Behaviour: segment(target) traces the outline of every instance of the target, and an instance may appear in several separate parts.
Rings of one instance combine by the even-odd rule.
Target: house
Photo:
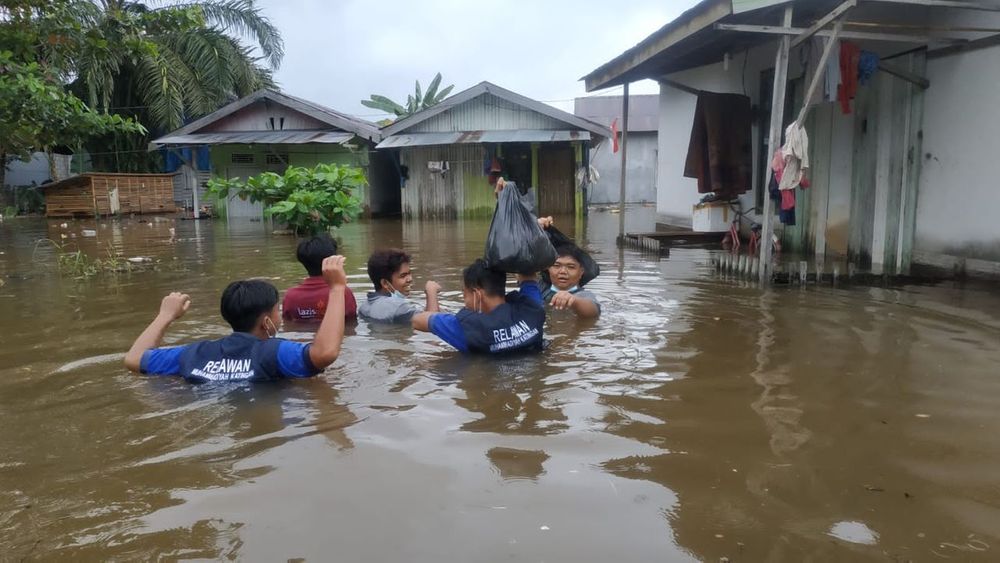
[[[489,215],[495,207],[495,198],[487,180],[491,167],[498,165],[506,179],[535,188],[539,212],[545,214],[582,214],[585,206],[583,197],[584,177],[576,172],[587,164],[589,148],[598,145],[609,133],[604,127],[487,82],[482,82],[431,107],[399,120],[382,130],[383,139],[376,148],[393,156],[402,175],[402,210],[405,218],[448,218]]]
[[[751,105],[752,187],[739,197],[739,207],[746,215],[744,234],[751,221],[762,222],[765,232],[773,227],[774,206],[765,194],[771,173],[769,163],[787,125],[801,120],[809,139],[811,188],[796,191],[796,225],[777,225],[786,248],[821,261],[843,260],[876,273],[905,274],[929,268],[1000,276],[1000,235],[994,210],[1000,207],[1000,160],[995,156],[1000,117],[996,104],[996,85],[1000,70],[1000,8],[987,2],[948,2],[921,0],[799,0],[785,3],[772,0],[703,0],[675,20],[584,77],[588,92],[650,78],[661,83],[658,144],[657,209],[665,221],[690,223],[693,205],[698,202],[697,181],[684,175],[697,100],[704,92],[746,95]],[[843,50],[849,70],[853,66],[850,43],[863,50],[871,76],[846,103],[837,99],[837,84],[824,84],[828,61],[839,67]],[[771,268],[770,245],[763,245],[761,277]]]
[[[659,99],[657,95],[631,95],[629,101],[626,203],[656,203],[657,136]],[[620,153],[613,152],[613,143],[604,143],[590,151],[590,163],[598,173],[599,178],[587,191],[587,203],[593,205],[618,204],[620,199],[620,184],[621,162]],[[574,114],[610,129],[616,120],[618,131],[625,125],[622,116],[623,96],[593,96],[576,98],[574,102]]]
[[[281,173],[289,166],[314,166],[320,163],[333,163],[363,167],[367,172],[370,186],[361,194],[366,212],[377,215],[399,214],[398,176],[389,160],[373,150],[381,136],[375,124],[278,91],[264,89],[234,102],[152,142],[152,148],[167,150],[168,160],[179,159],[183,164],[176,196],[179,205],[194,209],[193,185],[199,185],[199,200],[203,199],[204,182],[212,175],[234,178],[245,178],[267,171]],[[232,197],[226,204],[228,217],[261,217],[261,206]]]

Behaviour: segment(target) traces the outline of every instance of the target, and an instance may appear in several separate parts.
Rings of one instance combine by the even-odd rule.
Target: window
[[[255,155],[251,153],[232,153],[231,156],[231,163],[236,164],[251,164],[255,163]]]

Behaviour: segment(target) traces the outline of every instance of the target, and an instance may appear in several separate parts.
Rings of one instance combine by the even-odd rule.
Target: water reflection
[[[557,217],[559,228],[588,244],[605,273],[592,283],[605,312],[596,322],[554,312],[547,321],[545,354],[494,361],[459,356],[433,337],[402,326],[351,324],[340,360],[318,379],[249,387],[191,386],[173,379],[130,377],[120,368],[121,353],[155,312],[161,294],[180,288],[193,296],[192,310],[167,337],[172,343],[227,334],[217,311],[219,291],[232,279],[263,275],[284,289],[302,278],[291,237],[271,236],[269,224],[204,221],[17,221],[0,224],[0,302],[8,306],[0,320],[0,548],[5,557],[39,559],[329,559],[331,552],[346,560],[740,560],[996,560],[1000,498],[993,475],[1000,460],[1000,381],[992,375],[1000,359],[1000,301],[991,289],[945,287],[760,289],[714,277],[705,250],[676,248],[665,258],[616,249],[617,215],[594,213],[585,224]],[[348,258],[351,287],[360,298],[369,288],[364,261],[374,247],[400,247],[413,254],[416,287],[432,277],[444,285],[443,307],[458,310],[461,269],[481,253],[489,222],[380,222],[351,224],[337,235]],[[53,245],[34,245],[41,238],[54,238],[87,252],[152,257],[152,271],[79,281],[57,275]],[[639,210],[629,228],[652,231],[655,215]],[[282,336],[305,342],[310,328],[285,325]]]

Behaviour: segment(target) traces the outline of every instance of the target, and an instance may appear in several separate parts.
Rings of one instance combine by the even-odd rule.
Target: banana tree
[[[422,91],[419,80],[415,81],[415,93],[407,96],[407,101],[405,105],[400,104],[385,96],[372,94],[369,100],[362,100],[361,103],[367,107],[379,110],[394,115],[398,118],[405,117],[438,104],[446,98],[453,89],[455,85],[449,85],[443,89],[438,90],[442,79],[441,73],[437,73],[428,86],[427,91]]]

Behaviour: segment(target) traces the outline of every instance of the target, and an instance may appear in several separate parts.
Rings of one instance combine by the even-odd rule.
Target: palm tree
[[[177,1],[153,7],[136,0],[71,0],[83,30],[101,40],[85,43],[86,47],[76,58],[76,77],[72,88],[93,107],[103,111],[132,116],[155,134],[175,129],[188,120],[207,114],[236,99],[273,84],[272,74],[283,58],[283,42],[277,29],[261,12],[254,0],[199,0]],[[134,170],[156,167],[142,152],[149,138],[119,137],[94,143],[95,163],[107,168]],[[109,158],[100,158],[102,152],[115,154]],[[250,39],[250,45],[243,44],[240,39]]]
[[[405,106],[394,101],[385,96],[372,94],[369,100],[362,100],[361,103],[367,107],[393,114],[398,118],[407,116],[435,105],[444,100],[453,89],[454,85],[449,85],[442,90],[438,91],[442,77],[438,72],[428,86],[427,91],[423,93],[419,81],[415,81],[415,93],[408,96],[407,102]]]

